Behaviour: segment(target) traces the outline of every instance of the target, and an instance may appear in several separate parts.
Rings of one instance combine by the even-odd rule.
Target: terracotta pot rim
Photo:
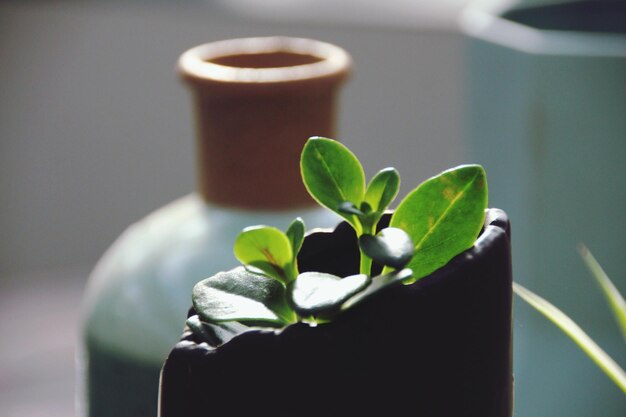
[[[278,36],[259,37],[228,39],[199,45],[184,52],[179,59],[178,70],[183,79],[190,82],[208,85],[215,84],[238,84],[250,87],[255,85],[264,86],[291,83],[298,81],[317,80],[326,78],[339,80],[346,77],[351,66],[351,58],[345,50],[333,44],[310,39]],[[259,60],[272,54],[281,54],[285,57],[293,56],[294,64],[283,64],[274,66],[263,64],[259,66],[251,65],[231,65],[220,63],[220,59],[239,57],[247,58],[252,62],[257,56]]]

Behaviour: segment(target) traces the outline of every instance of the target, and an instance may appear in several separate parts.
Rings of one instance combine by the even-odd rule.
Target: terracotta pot
[[[511,320],[511,267],[509,222],[504,212],[490,208],[482,234],[472,248],[457,256],[441,269],[411,285],[391,285],[370,299],[342,313],[331,322],[313,327],[303,323],[288,326],[281,331],[249,330],[214,349],[201,342],[187,329],[165,363],[161,378],[160,417],[215,416],[401,416],[456,417],[461,416],[512,417]],[[358,271],[358,252],[354,232],[345,222],[332,232],[319,232],[308,235],[299,257],[300,270],[315,270],[344,275]]]
[[[182,55],[179,62],[179,70],[183,79],[190,87],[194,96],[198,134],[199,190],[206,200],[220,205],[263,209],[290,208],[315,204],[301,183],[298,160],[305,141],[312,136],[335,137],[336,97],[350,70],[351,62],[349,55],[339,47],[318,41],[298,38],[271,37],[236,39],[210,43],[193,48]]]

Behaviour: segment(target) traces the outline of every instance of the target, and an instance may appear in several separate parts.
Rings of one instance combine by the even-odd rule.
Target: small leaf
[[[356,207],[356,205],[352,202],[347,202],[349,201],[341,203],[335,210],[338,213],[350,215],[363,216],[365,215],[365,213]]]
[[[602,349],[570,318],[559,309],[543,298],[522,286],[514,282],[513,289],[516,294],[551,321],[573,340],[618,387],[626,394],[626,372]]]
[[[213,347],[216,347],[227,342],[235,336],[245,331],[248,327],[238,322],[208,323],[201,320],[198,315],[193,315],[187,319],[186,324],[199,339]]]
[[[317,137],[308,139],[303,149],[300,163],[303,182],[308,191],[317,202],[344,217],[357,229],[360,227],[358,220],[351,215],[337,211],[341,204],[347,201],[358,204],[364,199],[365,185],[365,177],[363,169],[358,159],[347,147],[332,139]]]
[[[239,261],[245,265],[249,265],[262,271],[269,276],[286,283],[295,277],[288,277],[290,269],[290,264],[293,258],[293,252],[291,243],[287,236],[280,230],[276,228],[267,226],[253,226],[245,229],[240,233],[235,242],[234,249],[235,255]]]
[[[242,266],[229,271],[223,272],[201,281],[194,286],[192,293],[193,306],[201,319],[208,322],[238,321],[244,323],[264,323],[281,326],[287,323],[295,321],[295,315],[286,302],[284,285],[274,279],[248,272]]]
[[[478,165],[465,165],[446,171],[422,183],[401,202],[395,211],[390,222],[390,226],[399,228],[408,233],[415,245],[415,253],[408,267],[412,269],[415,279],[422,278],[443,266],[455,256],[467,249],[472,247],[484,223],[485,210],[487,206],[487,187],[485,171]]]
[[[376,236],[367,234],[362,235],[359,239],[359,245],[364,253],[378,263],[384,266],[389,266],[395,269],[401,269],[405,267],[412,258],[414,251],[414,245],[409,235],[401,229],[389,227],[381,230]]]
[[[400,186],[400,176],[396,169],[392,168],[385,168],[377,173],[371,180],[367,187],[364,200],[369,204],[372,210],[382,214],[391,203],[397,194]]]
[[[305,224],[302,218],[298,217],[290,224],[285,233],[291,244],[293,256],[295,257],[299,252],[303,242],[306,230]]]
[[[372,280],[366,275],[354,275],[343,278],[330,274],[318,272],[306,272],[299,275],[296,280],[291,283],[288,289],[288,295],[294,309],[300,316],[307,317],[323,317],[338,311],[344,302],[367,287]]]
[[[587,248],[581,244],[578,249],[583,260],[602,289],[624,338],[626,341],[626,302],[618,290],[595,258]]]

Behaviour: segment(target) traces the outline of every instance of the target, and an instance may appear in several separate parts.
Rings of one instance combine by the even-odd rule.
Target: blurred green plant
[[[579,346],[612,381],[626,394],[626,372],[568,316],[548,301],[519,284],[514,282],[513,290],[517,295],[555,324]],[[587,247],[581,244],[578,249],[583,260],[600,286],[626,342],[626,302],[613,283]]]

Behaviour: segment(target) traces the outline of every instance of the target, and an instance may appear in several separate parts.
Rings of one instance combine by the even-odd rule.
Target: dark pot
[[[391,285],[367,300],[342,313],[330,323],[313,327],[303,323],[288,326],[281,331],[248,330],[215,349],[201,343],[188,328],[166,361],[161,375],[160,417],[221,416],[284,416],[295,417],[318,416],[349,416],[512,417],[511,314],[511,265],[509,224],[505,212],[490,208],[483,231],[472,248],[454,258],[443,268],[411,285]],[[316,232],[307,237],[299,258],[300,269],[324,271],[344,276],[358,271],[358,253],[354,233],[346,224],[342,224],[333,232]]]

